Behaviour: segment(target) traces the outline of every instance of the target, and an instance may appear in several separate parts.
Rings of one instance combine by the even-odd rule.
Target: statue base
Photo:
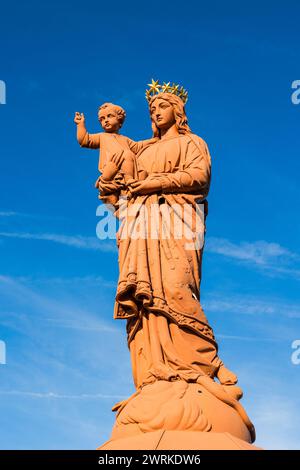
[[[181,431],[159,430],[161,431],[149,432],[139,435],[118,439],[111,439],[97,449],[101,451],[116,450],[203,450],[261,450],[261,449],[247,442],[236,437],[229,433],[200,432],[194,431]]]
[[[116,404],[113,408],[116,413],[116,421],[112,431],[110,440],[98,448],[98,450],[132,449],[185,449],[258,449],[251,445],[255,439],[255,430],[245,411],[238,401],[231,398],[221,385],[217,384],[210,378],[204,377],[201,383],[188,383],[182,380],[171,381],[159,380],[145,386],[127,399]]]

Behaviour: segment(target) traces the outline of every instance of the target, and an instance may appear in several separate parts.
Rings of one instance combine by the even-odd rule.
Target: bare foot
[[[223,389],[233,398],[237,400],[239,400],[241,399],[243,395],[243,391],[242,390],[239,386],[233,385],[223,385]]]
[[[221,365],[217,373],[217,377],[221,384],[224,385],[232,385],[236,384],[238,380],[236,375],[228,369],[223,365]]]

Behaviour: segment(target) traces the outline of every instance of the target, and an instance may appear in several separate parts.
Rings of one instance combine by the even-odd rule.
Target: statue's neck
[[[176,124],[173,124],[172,126],[167,129],[161,129],[160,132],[160,139],[162,140],[167,138],[172,137],[179,135],[179,133]]]

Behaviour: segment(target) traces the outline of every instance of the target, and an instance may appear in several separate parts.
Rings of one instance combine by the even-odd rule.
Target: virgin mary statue
[[[115,302],[114,318],[126,320],[134,383],[138,394],[150,384],[178,382],[188,384],[201,384],[215,396],[239,412],[253,437],[252,425],[238,401],[242,394],[241,389],[235,385],[237,377],[225,367],[218,355],[218,349],[214,334],[201,306],[200,299],[201,270],[207,211],[207,198],[210,186],[211,170],[211,158],[207,145],[203,139],[192,133],[189,127],[184,105],[188,94],[178,87],[153,81],[146,94],[148,100],[154,138],[144,145],[136,156],[137,174],[126,185],[121,178],[116,177],[113,181],[106,181],[100,176],[98,183],[101,198],[108,202],[111,196],[119,201],[114,204],[121,222],[117,237],[120,271]],[[120,411],[128,401],[116,405],[115,409]]]

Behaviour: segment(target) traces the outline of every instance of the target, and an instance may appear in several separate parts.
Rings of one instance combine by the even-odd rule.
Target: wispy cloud
[[[66,219],[66,217],[58,215],[39,214],[31,213],[20,212],[11,210],[4,210],[0,211],[0,217],[7,218],[26,218],[37,219],[64,220]]]
[[[203,303],[204,306],[207,311],[216,312],[244,314],[249,315],[271,315],[283,317],[283,316],[291,318],[300,318],[300,307],[299,303],[292,303],[273,298],[267,299],[263,299],[253,296],[232,296],[228,297],[224,300],[224,295],[220,295],[208,296]]]
[[[251,415],[257,431],[257,443],[263,443],[263,447],[270,450],[273,449],[277,450],[290,449],[299,449],[300,443],[298,428],[298,410],[297,403],[289,401],[286,396],[283,383],[279,383],[276,388],[270,395],[270,390],[266,390],[262,397],[253,400],[256,406],[251,406]]]
[[[31,218],[44,217],[42,216],[37,214],[23,213],[15,211],[7,210],[5,211],[0,211],[0,217],[27,217]]]
[[[85,284],[101,286],[103,288],[116,289],[116,280],[112,281],[106,279],[101,276],[77,276],[73,277],[66,277],[68,278],[60,277],[54,277],[42,278],[34,279],[34,282],[40,284],[47,284],[52,283],[50,284],[71,285],[80,285]]]
[[[52,399],[61,399],[82,400],[101,399],[99,400],[106,399],[124,399],[125,395],[104,394],[98,393],[100,394],[62,394],[51,392],[33,392],[29,391],[9,390],[8,391],[4,390],[0,390],[0,396],[18,396],[31,398]]]
[[[280,266],[267,266],[266,273],[269,277],[287,277],[292,278],[296,280],[300,280],[300,269],[289,267],[291,268]]]
[[[110,280],[106,279],[102,276],[95,275],[77,276],[66,277],[58,276],[17,276],[11,277],[3,275],[2,276],[5,279],[12,279],[18,282],[25,283],[28,285],[35,285],[42,286],[40,285],[67,286],[74,286],[72,287],[87,285],[91,286],[95,285],[110,289],[116,289],[116,280]]]
[[[120,333],[117,326],[112,325],[108,322],[100,318],[99,314],[92,312],[88,306],[82,308],[76,299],[71,300],[66,296],[65,298],[57,292],[53,296],[44,294],[40,292],[35,288],[23,281],[7,276],[0,275],[0,292],[2,299],[7,298],[14,303],[16,308],[21,309],[14,312],[7,311],[7,315],[2,309],[1,316],[1,323],[10,324],[17,330],[19,328],[24,331],[28,328],[31,333],[31,328],[36,329],[39,324],[47,322],[47,330],[51,325],[56,328],[66,328],[85,331]],[[36,319],[34,325],[30,320],[30,315],[26,313],[28,307],[32,313],[31,315]]]
[[[292,265],[300,261],[300,256],[277,243],[269,242],[262,240],[251,242],[243,241],[239,243],[234,243],[224,238],[208,237],[205,246],[205,250],[208,252],[221,255],[238,261],[262,270],[266,275],[285,275],[300,279],[300,269]]]
[[[10,211],[0,211],[0,217],[13,217],[11,216],[23,215],[21,214],[16,212]]]
[[[66,320],[54,318],[45,318],[44,320],[53,326],[57,328],[63,328],[79,330],[83,331],[104,332],[119,333],[118,329],[112,326],[103,324],[104,323],[98,323],[84,320],[80,321],[81,322],[72,320],[74,319]]]
[[[127,347],[125,325],[112,320],[113,301],[107,300],[107,295],[93,297],[92,302],[88,301],[85,287],[69,292],[69,285],[60,290],[49,291],[49,285],[41,289],[7,276],[0,276],[0,286],[1,304],[0,319],[1,329],[13,342],[17,341],[17,347],[13,349],[12,342],[8,340],[8,367],[4,370],[10,378],[2,392],[7,394],[7,387],[10,386],[9,394],[22,395],[25,391],[27,396],[53,398],[95,399],[120,397],[113,385],[117,379],[121,384],[131,376],[129,370],[129,355],[125,358]],[[129,387],[124,386],[124,395]],[[90,394],[91,389],[97,392]],[[113,376],[114,380],[109,379]]]
[[[257,338],[257,336],[251,336],[253,337],[245,336],[234,335],[220,334],[216,334],[217,339],[233,340],[242,341],[242,342],[246,341],[253,342],[261,341],[263,342],[268,341],[272,342],[280,341],[283,339],[279,338],[268,338],[264,337],[260,338]]]
[[[102,251],[107,252],[116,252],[117,249],[114,242],[105,241],[97,239],[97,236],[93,237],[77,235],[72,236],[52,233],[46,233],[14,232],[0,232],[0,237],[5,237],[10,238],[32,240],[36,240],[49,241],[68,246],[80,249],[85,249]]]
[[[238,244],[233,243],[228,240],[223,238],[209,237],[206,242],[205,249],[208,251],[230,257],[251,262],[258,265],[267,265],[271,262],[284,258],[286,260],[299,260],[299,256],[287,249],[281,246],[277,243],[270,243],[265,241],[245,242],[241,242]]]

